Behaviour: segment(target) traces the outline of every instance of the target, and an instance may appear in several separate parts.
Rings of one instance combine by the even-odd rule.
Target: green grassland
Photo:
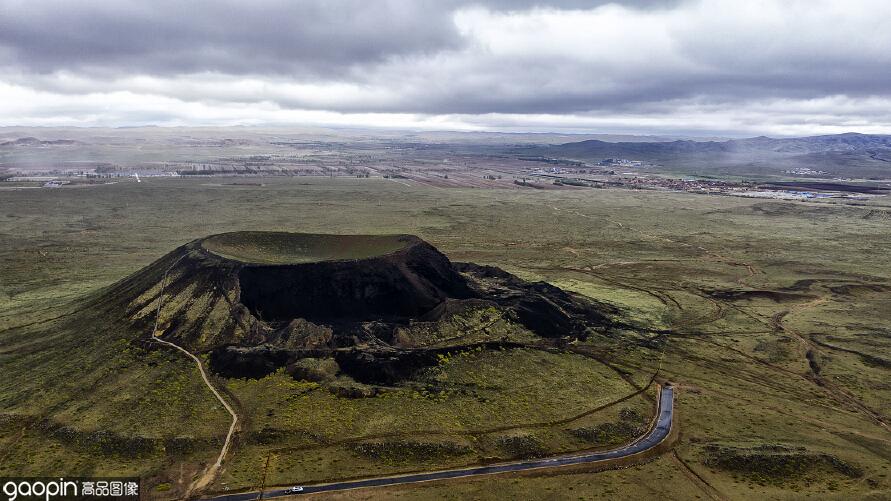
[[[791,202],[627,190],[446,189],[406,185],[379,179],[315,178],[269,178],[260,186],[210,184],[204,179],[157,179],[68,189],[3,191],[0,201],[0,475],[133,473],[173,490],[153,490],[158,498],[170,497],[216,454],[228,427],[228,416],[204,387],[193,364],[179,353],[132,344],[139,333],[102,329],[107,312],[90,310],[92,296],[180,245],[208,234],[245,230],[362,234],[415,234],[432,243],[453,260],[495,265],[529,280],[544,280],[622,308],[627,331],[599,336],[555,352],[534,349],[452,353],[414,382],[365,398],[345,398],[325,387],[276,373],[259,380],[219,380],[245,420],[215,491],[429,469],[565,451],[607,447],[631,439],[653,414],[653,374],[678,384],[676,410],[681,435],[673,451],[645,464],[610,472],[555,472],[350,492],[332,498],[486,499],[523,498],[572,499],[646,497],[718,499],[887,498],[891,490],[891,322],[891,236],[887,219],[871,217],[889,203],[881,198],[860,206],[829,202]],[[474,318],[451,325],[452,333],[431,333],[429,345],[473,327]]]
[[[299,235],[285,233],[244,232],[235,234],[231,233],[216,235],[203,241],[202,245],[206,249],[221,256],[249,263],[276,264],[287,264],[323,261],[363,259],[393,253],[405,247],[406,243],[397,236],[363,236],[339,237],[335,240],[325,234]]]

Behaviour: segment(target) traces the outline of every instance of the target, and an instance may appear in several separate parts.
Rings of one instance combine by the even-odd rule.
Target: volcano
[[[297,377],[321,377],[302,361],[334,360],[331,371],[370,384],[394,384],[434,361],[437,353],[469,346],[494,346],[546,339],[584,339],[591,331],[607,329],[616,310],[609,306],[541,282],[527,282],[497,268],[466,263],[454,263],[430,244],[413,235],[344,235],[271,232],[232,232],[198,239],[178,248],[142,270],[109,288],[105,301],[148,341],[154,334],[194,352],[208,353],[212,371],[224,377],[259,377],[283,367]]]

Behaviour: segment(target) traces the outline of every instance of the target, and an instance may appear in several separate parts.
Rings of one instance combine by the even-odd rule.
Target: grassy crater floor
[[[382,256],[403,250],[417,240],[405,235],[350,235],[328,234],[305,234],[282,232],[267,232],[245,231],[220,234],[204,239],[202,244],[205,249],[226,258],[247,263],[266,264],[294,264],[346,260],[356,260]]]

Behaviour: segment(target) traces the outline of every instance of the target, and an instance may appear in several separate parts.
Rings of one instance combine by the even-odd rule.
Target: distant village
[[[592,165],[576,162],[570,167],[553,166],[548,168],[537,168],[529,171],[530,177],[549,180],[555,185],[598,188],[616,187],[630,189],[680,191],[692,193],[789,200],[806,200],[828,198],[842,198],[865,199],[876,195],[871,188],[858,189],[857,185],[825,183],[799,183],[803,185],[824,185],[817,189],[795,189],[796,181],[788,182],[789,189],[768,183],[746,182],[697,178],[677,178],[626,171],[617,172],[609,167],[619,167],[623,169],[643,168],[654,165],[643,161],[620,158],[606,158]],[[815,176],[829,174],[822,171],[806,168],[789,170],[785,173],[800,176]],[[833,181],[846,182],[850,180],[838,179]],[[840,189],[832,189],[835,185]],[[531,184],[524,180],[525,185]]]
[[[503,188],[508,186],[541,189],[612,188],[677,191],[690,193],[790,200],[806,200],[828,198],[867,198],[877,194],[851,183],[840,189],[833,189],[842,179],[820,182],[787,182],[788,187],[775,184],[690,177],[676,177],[645,170],[659,165],[640,160],[624,158],[606,158],[592,163],[557,158],[537,157],[481,157],[473,155],[454,158],[441,158],[437,161],[414,159],[397,159],[368,155],[358,158],[283,158],[256,155],[221,159],[211,162],[163,162],[138,168],[107,164],[95,164],[91,168],[31,170],[26,173],[0,173],[0,180],[22,187],[59,188],[74,185],[114,183],[126,178],[139,182],[139,178],[307,176],[377,178],[443,187]],[[815,169],[799,168],[784,172],[790,176],[815,177],[827,174]]]

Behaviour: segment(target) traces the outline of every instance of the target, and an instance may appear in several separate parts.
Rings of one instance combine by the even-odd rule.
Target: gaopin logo
[[[57,478],[0,478],[3,494],[0,501],[52,501],[101,499],[112,500],[139,500],[139,478],[71,478],[59,477]]]
[[[40,498],[46,500],[75,497],[79,496],[80,490],[80,483],[73,481],[67,481],[63,478],[60,478],[56,481],[30,480],[8,480],[3,482],[3,492],[7,497],[7,501],[15,501],[25,499],[35,499]]]

